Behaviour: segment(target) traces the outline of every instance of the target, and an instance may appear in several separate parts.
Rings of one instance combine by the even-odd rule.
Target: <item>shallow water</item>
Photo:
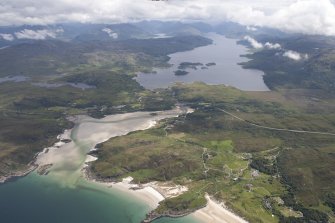
[[[109,188],[107,186],[88,181],[81,176],[81,170],[84,164],[87,152],[94,147],[94,145],[111,137],[118,135],[122,135],[135,130],[147,128],[151,124],[149,120],[157,120],[169,117],[173,117],[184,112],[179,110],[167,112],[158,112],[158,116],[151,116],[149,112],[143,112],[109,116],[103,119],[98,120],[84,116],[78,117],[76,125],[72,131],[66,131],[63,136],[69,136],[73,141],[57,149],[50,149],[48,153],[42,154],[38,158],[37,162],[41,164],[50,163],[54,164],[47,176],[41,176],[34,172],[13,182],[10,182],[0,185],[0,222],[9,223],[21,223],[23,222],[34,223],[138,223],[144,219],[145,215],[150,209],[148,205],[126,193],[121,192],[117,189]],[[192,217],[178,219],[161,219],[156,222],[163,223],[187,223],[196,222]]]
[[[141,85],[148,89],[163,88],[167,87],[176,82],[181,82],[190,83],[198,81],[204,82],[208,84],[223,84],[236,87],[236,88],[247,91],[269,91],[268,87],[264,84],[263,77],[264,73],[262,71],[249,69],[243,69],[239,63],[248,61],[248,59],[240,56],[248,53],[248,49],[244,46],[237,44],[235,39],[229,39],[221,35],[215,34],[209,34],[208,37],[214,41],[212,45],[196,48],[190,51],[176,53],[169,55],[171,59],[169,62],[172,66],[168,68],[160,69],[155,69],[156,73],[147,74],[141,73],[135,78]],[[198,66],[197,70],[191,69],[186,69],[189,73],[186,75],[176,76],[174,73],[182,62],[202,63],[204,66]],[[214,66],[205,66],[207,63],[211,63],[213,62],[217,64]],[[201,69],[201,67],[205,67],[208,69]]]
[[[144,217],[145,212],[149,209],[147,206],[129,197],[125,194],[121,194],[113,190],[105,190],[95,185],[84,182],[78,183],[75,188],[67,187],[62,187],[57,184],[46,177],[37,176],[36,174],[32,174],[17,181],[0,186],[0,206],[1,222],[7,223],[32,222],[40,223],[44,222],[53,223],[91,223],[95,222],[100,223],[113,222],[128,223],[137,222]]]

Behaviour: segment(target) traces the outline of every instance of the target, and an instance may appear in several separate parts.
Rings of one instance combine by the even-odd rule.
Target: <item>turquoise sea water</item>
[[[34,172],[25,177],[19,178],[17,180],[0,185],[0,223],[137,223],[141,222],[150,210],[148,205],[126,193],[119,190],[95,183],[89,182],[79,175],[87,153],[92,146],[96,144],[100,137],[109,137],[113,136],[114,132],[123,128],[128,129],[130,125],[135,129],[153,117],[149,114],[143,113],[127,117],[121,117],[116,118],[121,120],[114,121],[115,115],[112,119],[100,120],[89,119],[83,121],[74,128],[70,135],[73,141],[61,149],[56,149],[54,155],[52,150],[47,153],[57,158],[48,176],[41,176]],[[187,223],[196,222],[194,218],[187,217],[179,219],[159,219],[156,223]],[[96,133],[95,137],[88,138]]]
[[[149,207],[140,201],[116,190],[104,188],[84,181],[79,183],[76,188],[65,188],[59,186],[47,177],[40,176],[34,173],[15,181],[0,185],[0,222],[5,223],[106,223],[138,223],[144,219],[145,214],[149,211]],[[173,219],[166,218],[155,221],[158,223],[188,223],[195,222],[193,218]]]

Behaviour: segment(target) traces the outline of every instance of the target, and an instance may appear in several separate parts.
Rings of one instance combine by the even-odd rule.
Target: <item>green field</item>
[[[163,110],[172,108],[176,100],[170,97],[170,92],[154,92],[145,90],[133,78],[136,72],[150,72],[154,66],[167,66],[167,54],[209,44],[211,40],[201,37],[177,37],[164,40],[128,40],[116,42],[81,42],[41,41],[19,44],[1,51],[0,58],[2,65],[0,69],[0,77],[5,77],[11,74],[23,75],[29,79],[23,82],[6,82],[0,83],[0,119],[1,123],[0,136],[0,176],[7,176],[19,171],[24,171],[37,153],[54,143],[57,135],[74,125],[65,118],[77,114],[87,114],[94,117],[102,117],[107,114],[111,114],[145,110]],[[37,83],[60,84],[86,84],[94,88],[82,89],[67,85],[55,87],[44,87],[33,85]]]
[[[311,56],[307,65],[303,61],[295,63],[283,59],[278,61],[273,51],[260,51],[248,56],[252,60],[243,66],[265,70],[265,81],[273,92],[243,92],[234,88],[221,85],[207,85],[202,83],[178,84],[170,88],[151,91],[144,89],[133,78],[137,72],[150,72],[155,67],[168,67],[168,54],[187,50],[212,43],[207,38],[193,36],[181,36],[165,39],[129,39],[121,41],[44,41],[20,44],[0,50],[0,78],[12,74],[23,75],[29,78],[26,82],[0,82],[0,176],[6,176],[26,169],[37,153],[55,142],[56,136],[74,124],[66,119],[70,115],[85,114],[96,117],[125,112],[167,110],[180,103],[195,109],[194,113],[162,121],[154,128],[114,138],[100,145],[96,155],[100,158],[91,165],[92,174],[101,179],[118,181],[127,176],[133,176],[135,184],[153,181],[170,182],[187,186],[190,190],[181,196],[164,200],[154,212],[161,214],[186,214],[207,204],[204,195],[208,193],[218,200],[224,200],[229,207],[251,222],[335,222],[334,208],[335,200],[335,173],[334,169],[335,139],[333,135],[301,133],[268,129],[258,126],[303,131],[335,133],[335,97],[330,92],[334,92],[334,77],[333,50],[329,49],[329,43],[324,44],[318,58],[311,48],[306,48]],[[33,85],[37,83],[86,84],[93,88],[82,89],[67,85],[49,88]],[[310,39],[301,45],[297,41],[292,42],[302,49],[316,39]],[[290,42],[282,40],[281,44],[289,47]]]
[[[333,132],[335,116],[326,111],[322,114],[310,114],[301,107],[292,107],[292,101],[283,104],[255,98],[251,95],[232,88],[221,86],[210,86],[197,83],[192,85],[177,85],[172,90],[179,102],[183,102],[196,109],[194,113],[172,120],[163,121],[156,128],[114,138],[99,146],[98,159],[92,166],[92,170],[101,178],[115,180],[131,175],[135,182],[145,183],[151,181],[172,181],[192,188],[188,193],[182,196],[164,201],[157,210],[158,213],[183,213],[188,210],[190,211],[203,206],[202,196],[207,193],[225,201],[227,205],[252,222],[295,222],[314,220],[320,222],[334,217],[330,210],[324,203],[326,194],[334,190],[333,185],[334,173],[332,169],[332,155],[334,151],[335,140],[334,136],[276,131],[258,128],[227,115],[218,109],[223,108],[253,123],[270,126],[308,131],[316,131]],[[284,200],[284,204],[278,202],[278,198]]]

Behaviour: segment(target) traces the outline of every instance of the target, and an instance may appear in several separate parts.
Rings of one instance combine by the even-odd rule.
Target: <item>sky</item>
[[[297,32],[307,34],[315,34],[335,36],[335,0],[172,0],[162,1],[140,0],[28,0],[0,0],[0,26],[17,25],[21,25],[25,24],[30,25],[44,25],[69,22],[100,23],[118,23],[138,21],[142,20],[185,21],[201,21],[215,23],[226,21],[231,21],[250,26],[257,26],[275,28],[289,32]]]

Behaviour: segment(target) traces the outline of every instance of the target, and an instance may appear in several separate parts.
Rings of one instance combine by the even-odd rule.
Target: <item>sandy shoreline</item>
[[[165,199],[177,196],[187,191],[188,189],[186,186],[176,185],[170,182],[152,182],[145,184],[140,185],[132,183],[133,178],[131,177],[124,178],[121,182],[106,182],[100,181],[91,176],[90,175],[88,170],[90,162],[94,162],[97,158],[91,155],[87,155],[85,163],[85,168],[83,168],[83,174],[86,179],[92,182],[94,182],[106,187],[110,187],[120,191],[137,198],[145,203],[152,209],[158,208],[159,203]],[[223,205],[211,199],[210,196],[206,195],[207,203],[206,207],[200,209],[195,212],[190,214],[190,216],[195,218],[198,221],[205,223],[248,223],[246,221],[229,210]],[[145,129],[148,129],[156,125],[156,120],[151,120],[147,122]],[[188,113],[193,111],[187,111]],[[92,150],[96,150],[95,148]]]
[[[157,208],[160,202],[169,197],[177,196],[185,191],[185,189],[179,185],[171,186],[167,188],[163,186],[156,182],[152,182],[144,185],[131,184],[132,178],[128,177],[129,178],[124,178],[122,182],[115,183],[111,182],[100,182],[93,179],[89,179],[89,180],[114,189],[119,190],[123,192],[133,196],[149,205],[153,209]],[[239,216],[229,210],[225,207],[223,203],[219,203],[215,201],[208,195],[206,195],[207,203],[206,207],[200,209],[189,215],[189,216],[193,217],[198,221],[205,223],[249,223]],[[167,192],[169,191],[179,191],[172,195]]]
[[[33,171],[37,168],[37,165],[31,164],[29,164],[26,170],[19,171],[12,173],[8,174],[8,176],[1,176],[0,179],[0,184],[12,181],[16,179],[17,178],[23,177],[27,175]]]
[[[168,198],[175,197],[187,191],[189,189],[184,186],[174,184],[170,182],[152,182],[145,184],[140,185],[132,183],[133,178],[131,177],[124,178],[121,182],[105,182],[97,180],[90,176],[89,175],[86,168],[82,170],[86,179],[104,186],[115,189],[133,196],[140,200],[149,205],[151,209],[157,208],[160,202]],[[248,223],[248,222],[225,207],[225,205],[214,200],[207,194],[206,195],[207,204],[205,207],[198,210],[188,215],[198,220],[197,221],[205,223]],[[91,158],[87,158],[87,160],[94,160]]]
[[[90,181],[101,185],[106,187],[115,189],[137,198],[138,199],[148,205],[151,209],[155,209],[159,204],[159,202],[165,199],[165,197],[151,186],[147,185],[142,185],[132,184],[131,181],[133,180],[131,177],[125,178],[120,182],[103,182],[93,179],[85,177]]]
[[[34,168],[29,170],[21,175],[25,175],[36,169],[37,164],[41,168],[46,165],[51,165],[50,171],[50,175],[62,179],[67,186],[73,186],[79,177],[83,177],[90,181],[105,187],[114,189],[132,196],[137,199],[148,205],[151,209],[155,209],[163,199],[174,197],[186,192],[188,188],[184,186],[174,184],[170,182],[152,182],[142,185],[132,184],[132,177],[127,177],[121,182],[102,182],[90,176],[88,169],[90,163],[95,161],[97,158],[91,155],[84,154],[82,158],[81,150],[77,143],[84,139],[88,140],[88,146],[91,150],[95,150],[95,145],[105,141],[112,137],[123,135],[136,130],[144,130],[155,126],[158,121],[164,118],[175,117],[181,114],[192,112],[188,109],[184,110],[179,108],[166,112],[158,112],[158,116],[148,116],[146,112],[130,113],[128,114],[114,115],[98,120],[86,116],[76,117],[77,128],[66,130],[62,134],[58,136],[59,142],[55,143],[52,147],[46,148],[36,156],[34,163]],[[246,223],[246,221],[236,215],[220,204],[216,203],[209,196],[205,196],[208,202],[207,206],[189,215],[202,222],[206,223],[210,222],[217,223],[221,222],[226,223]],[[98,125],[98,123],[104,124],[113,123],[114,128],[106,129],[107,125]],[[78,167],[77,172],[66,168],[71,165]],[[71,135],[75,130],[78,138],[73,141]],[[143,119],[138,119],[139,115]],[[0,182],[4,179],[0,178]],[[68,139],[68,142],[63,141]]]
[[[224,206],[224,205],[217,202],[211,199],[209,195],[206,195],[207,202],[207,206],[191,214],[194,217],[205,223],[235,223],[247,223],[247,221],[232,212],[225,207]]]
[[[105,141],[113,137],[124,135],[132,131],[145,130],[153,127],[162,119],[176,117],[182,114],[194,112],[191,108],[177,106],[175,109],[166,111],[148,112],[138,112],[113,115],[107,116],[101,119],[95,119],[84,115],[72,117],[72,121],[77,125],[74,128],[66,130],[56,138],[60,140],[52,146],[44,149],[41,153],[38,154],[35,162],[40,168],[52,164],[49,176],[62,178],[63,186],[71,186],[75,187],[75,183],[77,178],[83,175],[86,179],[108,187],[112,187],[116,189],[132,195],[143,201],[153,209],[157,207],[159,202],[165,199],[161,193],[154,189],[155,184],[153,183],[146,185],[139,185],[131,184],[132,178],[127,178],[122,181],[117,183],[105,182],[101,182],[95,179],[88,174],[89,163],[94,162],[97,158],[86,153],[97,150],[96,145]],[[83,145],[89,149],[83,152],[81,147]],[[69,142],[64,143],[64,139]],[[69,171],[66,167],[71,167]],[[72,170],[77,167],[76,171]],[[154,113],[157,115],[152,115]]]

